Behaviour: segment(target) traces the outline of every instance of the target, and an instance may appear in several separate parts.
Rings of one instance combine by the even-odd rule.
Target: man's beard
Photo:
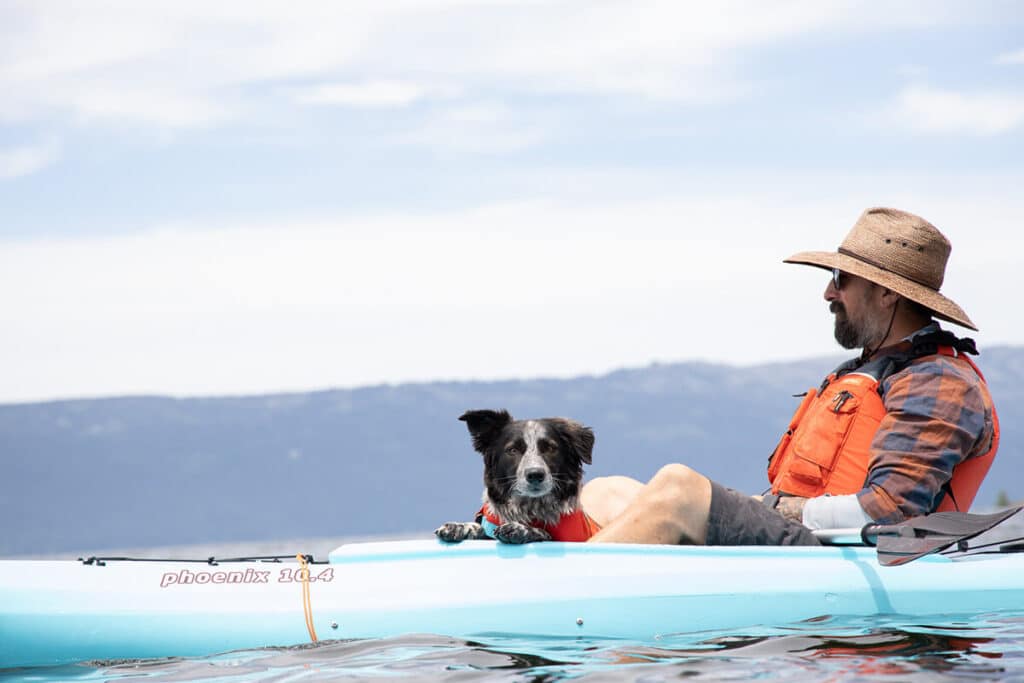
[[[867,348],[881,341],[880,337],[884,333],[877,321],[869,320],[862,321],[858,324],[850,320],[843,305],[834,300],[830,305],[830,311],[835,314],[834,333],[836,341],[845,349]]]

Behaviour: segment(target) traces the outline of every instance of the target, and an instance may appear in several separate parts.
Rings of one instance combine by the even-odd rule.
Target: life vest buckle
[[[832,408],[833,412],[838,413],[846,402],[853,397],[852,393],[846,390],[838,392],[832,400],[833,405]]]

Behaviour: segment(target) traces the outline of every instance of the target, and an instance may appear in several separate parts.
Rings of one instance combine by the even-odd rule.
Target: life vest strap
[[[559,541],[581,542],[587,540],[603,528],[581,508],[577,508],[575,511],[565,514],[554,524],[547,524],[537,521],[530,522],[530,526],[545,529],[551,536],[552,540]],[[478,512],[476,518],[488,536],[496,539],[496,529],[504,523],[500,518],[486,503]]]

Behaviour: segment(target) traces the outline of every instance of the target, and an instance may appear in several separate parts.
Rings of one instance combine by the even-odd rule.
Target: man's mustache
[[[845,314],[845,308],[843,304],[836,301],[830,303],[829,309],[833,314],[840,313]]]

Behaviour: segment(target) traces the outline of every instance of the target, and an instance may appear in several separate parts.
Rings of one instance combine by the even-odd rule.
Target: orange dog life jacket
[[[984,383],[984,377],[972,361],[957,351],[957,347],[973,349],[973,342],[957,339],[947,332],[940,332],[942,342],[952,341],[956,346],[915,341],[914,352],[877,359],[844,374],[843,370],[855,362],[846,363],[827,377],[820,389],[810,389],[795,413],[786,432],[769,460],[768,473],[772,493],[813,498],[825,494],[839,495],[856,493],[864,487],[867,479],[872,441],[886,412],[879,390],[881,381],[916,358],[939,354],[967,362]],[[968,510],[993,460],[998,447],[999,433],[998,419],[993,410],[994,430],[991,446],[986,453],[963,461],[955,467],[938,510]]]
[[[531,526],[546,529],[554,541],[584,542],[601,530],[601,526],[581,509],[577,508],[576,510],[561,517],[555,525],[532,522]],[[495,537],[494,530],[503,523],[496,513],[486,503],[477,514],[488,536]]]

